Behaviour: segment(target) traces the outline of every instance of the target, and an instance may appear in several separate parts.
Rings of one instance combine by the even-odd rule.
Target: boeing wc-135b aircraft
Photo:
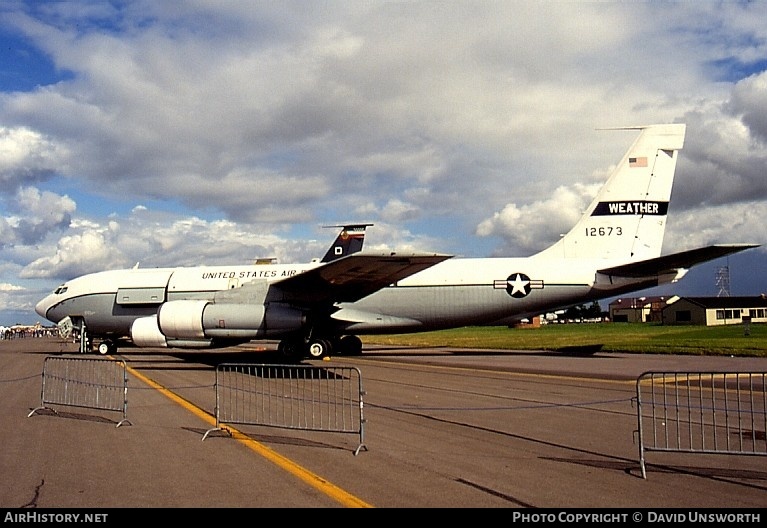
[[[419,332],[466,326],[502,324],[547,312],[676,281],[693,265],[758,246],[754,244],[716,245],[660,256],[678,153],[683,146],[686,127],[682,124],[629,127],[640,133],[575,227],[550,247],[527,258],[453,258],[445,254],[353,252],[332,260],[302,264],[281,264],[112,270],[70,279],[37,304],[36,312],[65,330],[80,332],[82,352],[90,351],[96,341],[99,353],[112,353],[120,346],[194,348],[224,347],[259,339],[280,339],[279,350],[292,358],[319,358],[332,354],[358,355],[363,351],[360,335]]]

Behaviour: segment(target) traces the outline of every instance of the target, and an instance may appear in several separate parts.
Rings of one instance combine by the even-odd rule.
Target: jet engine
[[[260,338],[279,337],[299,330],[306,324],[306,317],[302,311],[286,305],[275,303],[266,304],[216,303],[206,300],[179,300],[163,303],[156,316],[138,318],[131,327],[131,338],[136,346],[145,347],[165,346],[198,348],[211,346],[213,340],[246,340]]]

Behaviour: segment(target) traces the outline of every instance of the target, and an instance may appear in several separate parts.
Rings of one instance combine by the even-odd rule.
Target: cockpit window
[[[53,292],[56,294],[62,294],[66,292],[68,288],[67,287],[66,285],[61,285]]]

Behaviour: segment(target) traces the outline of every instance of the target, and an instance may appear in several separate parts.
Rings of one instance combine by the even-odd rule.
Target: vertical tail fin
[[[537,255],[547,257],[621,259],[627,262],[652,258],[660,256],[666,224],[668,208],[679,150],[683,147],[686,124],[667,124],[624,128],[641,130],[639,136],[624,156],[577,224],[555,244]]]
[[[358,252],[362,249],[364,241],[365,232],[365,228],[374,224],[348,224],[350,225],[328,226],[324,227],[342,227],[341,231],[320,262],[327,263],[347,255]]]

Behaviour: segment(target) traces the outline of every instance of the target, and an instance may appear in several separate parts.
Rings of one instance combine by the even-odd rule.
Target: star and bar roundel
[[[544,285],[542,280],[533,280],[523,273],[512,273],[506,280],[495,280],[493,285],[495,289],[505,289],[509,295],[515,298],[521,298],[525,297],[530,293],[532,289],[543,289]]]

